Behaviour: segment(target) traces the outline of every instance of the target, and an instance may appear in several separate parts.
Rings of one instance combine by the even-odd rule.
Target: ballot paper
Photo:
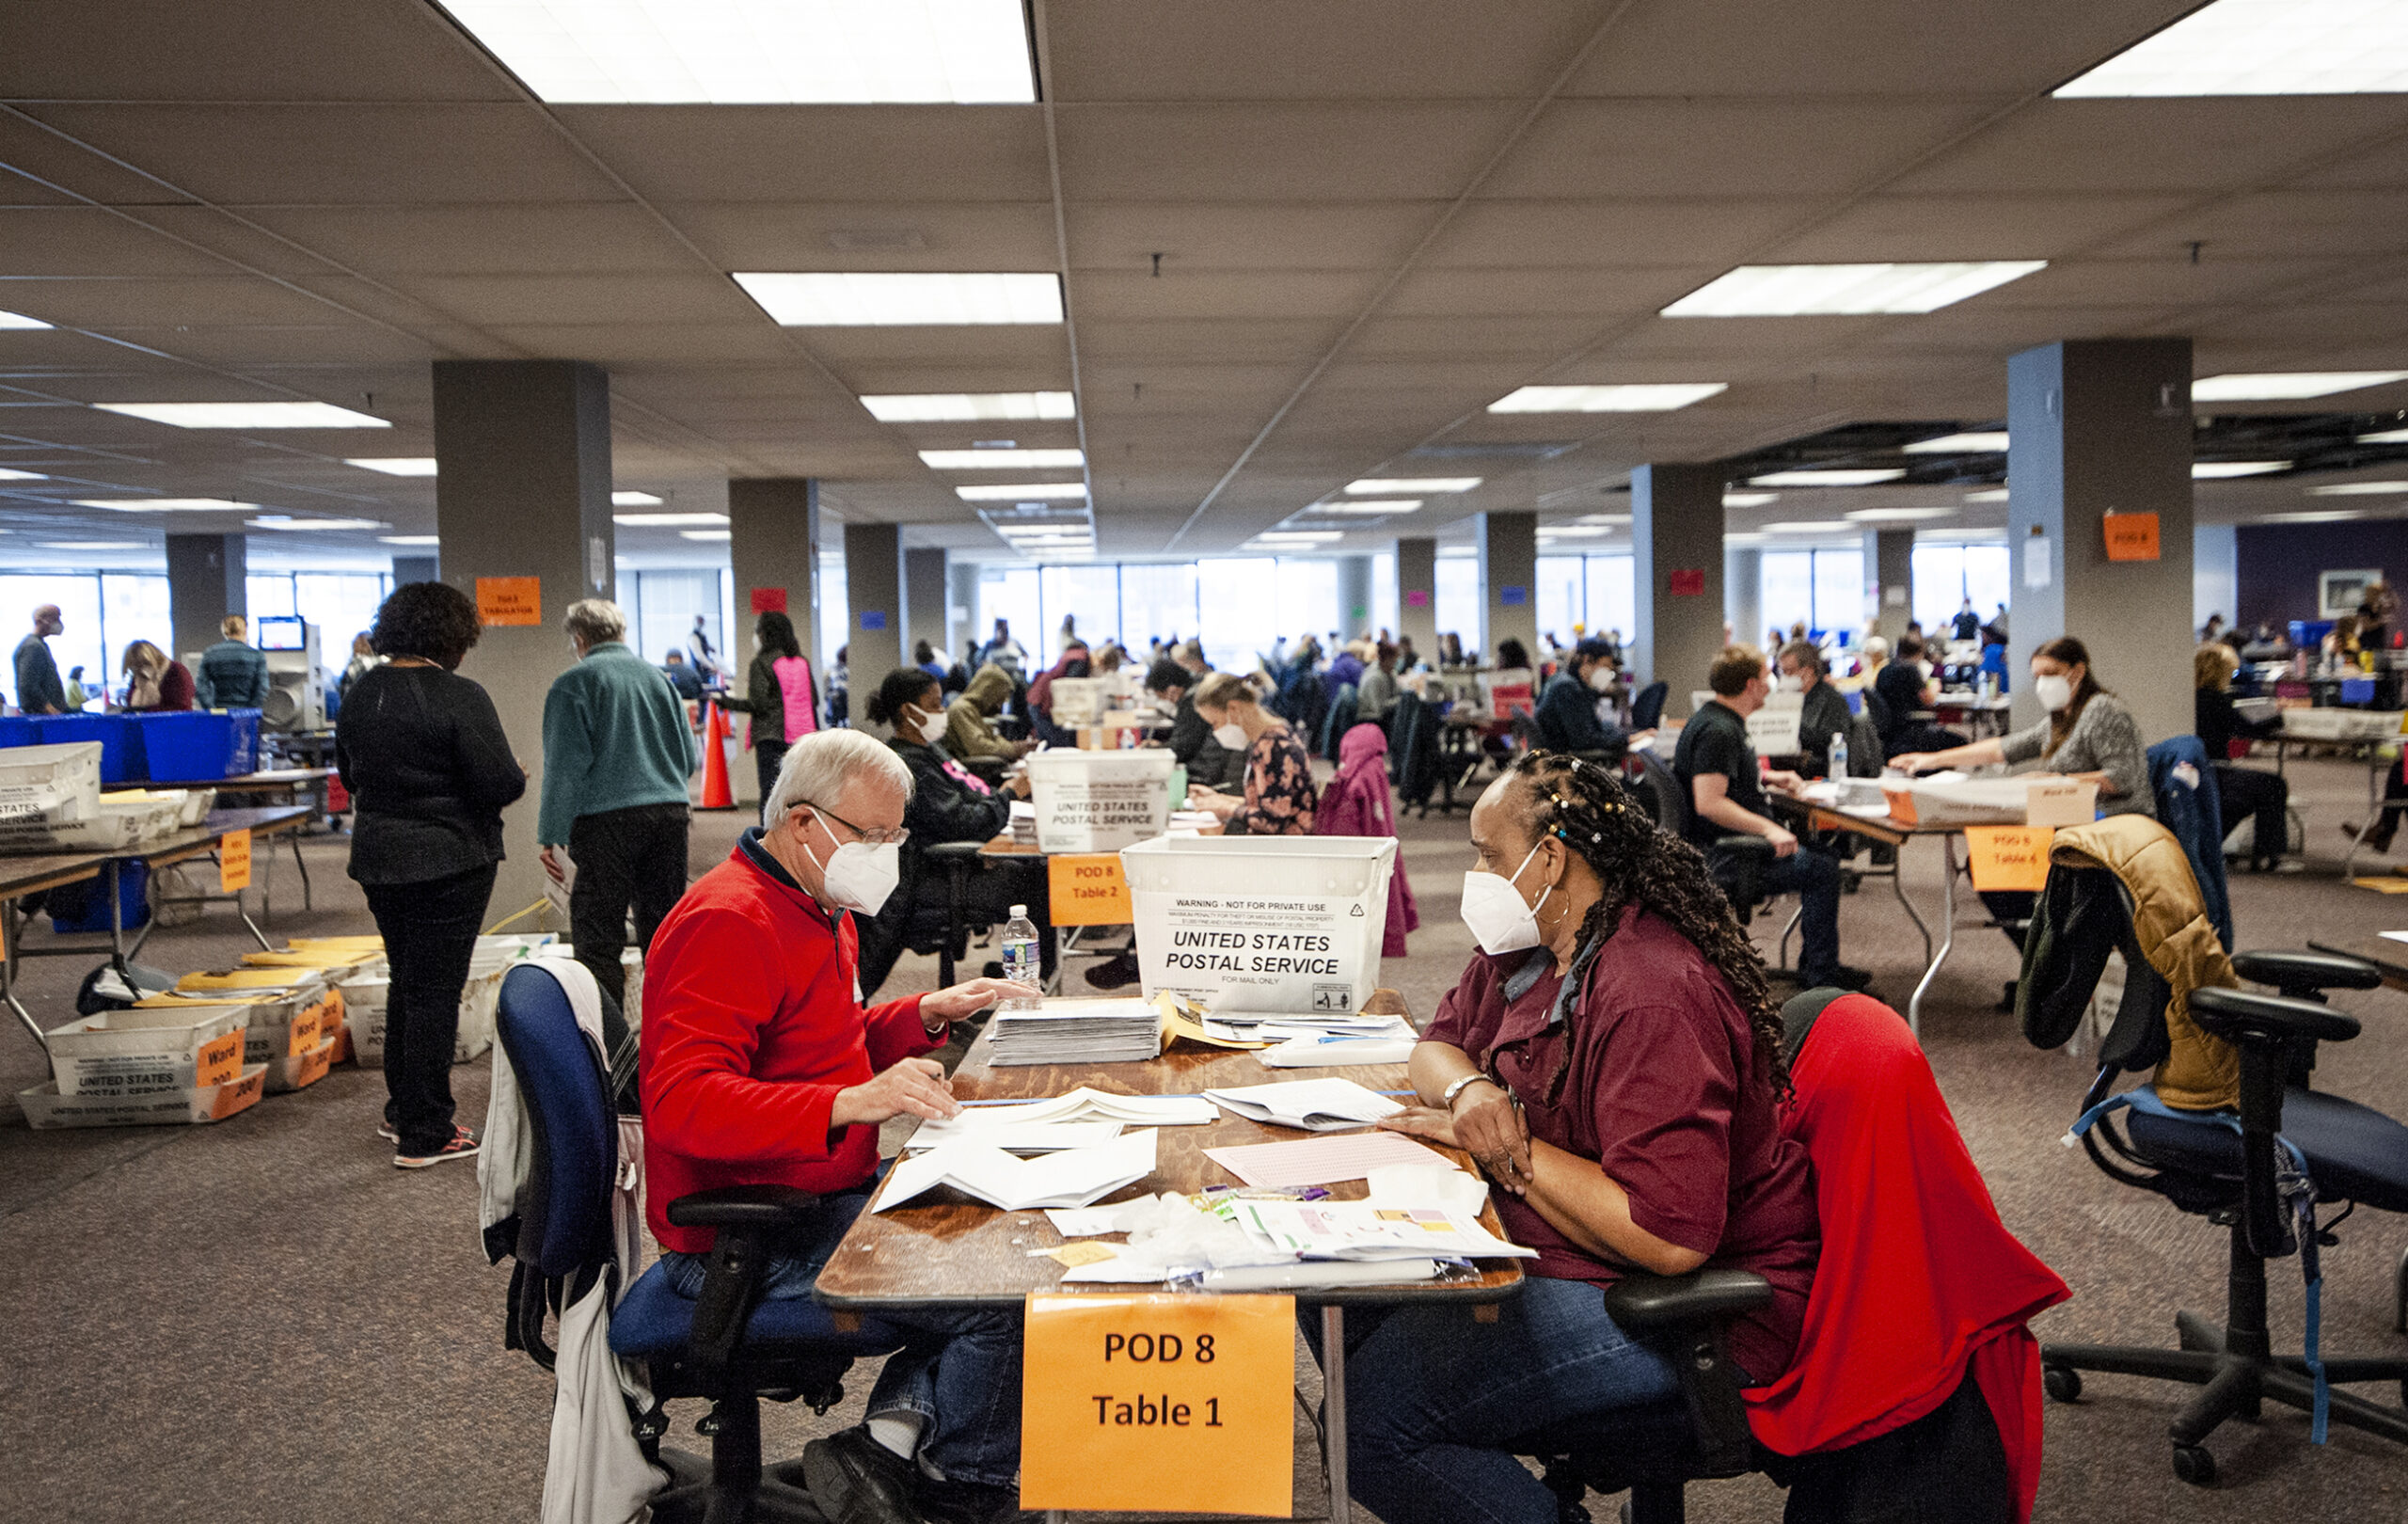
[[[990,1063],[999,1067],[1054,1064],[1144,1061],[1159,1056],[1163,1018],[1151,1002],[1142,998],[1044,1001],[1036,1010],[1000,1010],[990,1024]]]
[[[1381,1205],[1369,1201],[1310,1201],[1242,1198],[1225,1204],[1226,1210],[1254,1244],[1267,1250],[1298,1258],[1363,1261],[1431,1257],[1481,1258],[1536,1258],[1538,1252],[1496,1237],[1476,1222],[1434,1206]]]
[[[1010,806],[1009,833],[1014,844],[1033,847],[1038,844],[1038,825],[1034,803],[1026,801],[1013,801]]]
[[[947,1185],[1004,1210],[1085,1206],[1154,1172],[1157,1131],[1148,1128],[1127,1133],[1101,1146],[1061,1151],[1025,1159],[976,1141],[955,1141],[900,1158],[892,1168],[876,1210],[881,1212],[902,1205],[939,1185]]]
[[[1404,1109],[1398,1102],[1343,1078],[1321,1078],[1237,1087],[1206,1089],[1205,1097],[1244,1119],[1317,1132],[1364,1127]]]
[[[1365,1178],[1370,1170],[1389,1166],[1450,1167],[1445,1156],[1392,1131],[1323,1135],[1296,1141],[1208,1149],[1204,1153],[1247,1185],[1267,1188],[1301,1187]]]
[[[1044,1215],[1059,1234],[1067,1239],[1096,1236],[1126,1230],[1118,1219],[1119,1209],[1113,1207],[1090,1207],[1068,1209],[1047,1209]]]
[[[1081,1087],[1061,1096],[1030,1102],[974,1103],[964,1107],[962,1116],[944,1122],[922,1122],[921,1132],[956,1128],[973,1117],[980,1118],[955,1135],[968,1135],[969,1127],[1105,1120],[1134,1126],[1196,1125],[1217,1121],[1219,1114],[1211,1102],[1197,1095],[1124,1095]]]
[[[1208,1269],[1196,1279],[1197,1291],[1228,1294],[1328,1289],[1408,1283],[1435,1278],[1441,1266],[1437,1260],[1425,1258],[1358,1262],[1330,1261],[1283,1261],[1276,1263]],[[1160,1266],[1123,1255],[1066,1269],[1060,1279],[1066,1283],[1126,1284],[1163,1281],[1170,1278]]]
[[[919,1151],[955,1141],[970,1141],[1022,1155],[1102,1145],[1120,1135],[1124,1124],[1116,1120],[1025,1121],[1014,1119],[1006,1108],[965,1108],[957,1118],[942,1121],[926,1121],[904,1142],[906,1151]]]
[[[1266,1067],[1277,1069],[1399,1064],[1409,1061],[1418,1039],[1401,1020],[1394,1035],[1380,1037],[1353,1037],[1339,1035],[1296,1038],[1259,1052],[1257,1056]]]

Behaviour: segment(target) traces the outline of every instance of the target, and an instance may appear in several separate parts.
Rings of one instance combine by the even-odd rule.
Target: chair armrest
[[[800,1188],[771,1184],[748,1184],[723,1187],[691,1193],[672,1201],[665,1211],[670,1224],[679,1227],[779,1229],[799,1226],[809,1210],[821,1199]]]
[[[1774,1291],[1764,1278],[1746,1271],[1707,1269],[1674,1277],[1635,1274],[1625,1276],[1603,1292],[1607,1311],[1625,1332],[1666,1330],[1728,1322],[1770,1305]]]
[[[920,847],[919,851],[925,862],[931,864],[948,864],[958,862],[975,863],[985,843],[973,841],[934,843]]]
[[[1732,834],[1718,838],[1715,844],[1718,850],[1759,857],[1768,861],[1775,854],[1772,843],[1765,837],[1746,834]]]
[[[2287,995],[2297,996],[2306,992],[2329,989],[2373,990],[2382,984],[2382,972],[2372,964],[2356,958],[2307,951],[2259,950],[2236,953],[2231,960],[2238,975],[2254,983],[2273,986]]]
[[[2205,1031],[2228,1041],[2254,1046],[2287,1046],[2305,1040],[2347,1040],[2357,1037],[2362,1027],[2357,1020],[2316,1002],[2223,988],[2208,988],[2192,991],[2187,1003],[2191,1015]]]

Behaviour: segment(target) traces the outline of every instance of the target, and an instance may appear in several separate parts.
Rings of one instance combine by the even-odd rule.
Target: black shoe
[[[1811,976],[1800,975],[1800,989],[1834,988],[1852,992],[1862,992],[1870,984],[1872,976],[1867,971],[1843,964],[1838,964]]]
[[[1999,1006],[2000,1010],[2011,1013],[2016,1009],[2019,988],[2019,981],[2009,980],[2004,982],[2003,992]]]
[[[1091,987],[1101,990],[1117,990],[1138,981],[1141,976],[1134,951],[1129,951],[1118,955],[1087,970],[1084,977]]]
[[[915,1500],[918,1478],[916,1468],[872,1438],[864,1427],[856,1426],[805,1445],[800,1460],[808,1491],[832,1524],[926,1524]]]
[[[930,1524],[1041,1524],[1043,1514],[1021,1511],[1016,1488],[962,1482],[922,1481],[918,1500],[921,1515]]]

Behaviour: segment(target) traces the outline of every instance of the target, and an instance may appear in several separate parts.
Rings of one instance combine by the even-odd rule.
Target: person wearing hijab
[[[1387,774],[1387,740],[1382,725],[1366,722],[1349,729],[1339,742],[1339,768],[1322,794],[1314,818],[1314,834],[1394,838],[1396,834],[1390,783]],[[1390,880],[1382,956],[1399,959],[1407,955],[1406,933],[1419,928],[1418,910],[1400,850]]]

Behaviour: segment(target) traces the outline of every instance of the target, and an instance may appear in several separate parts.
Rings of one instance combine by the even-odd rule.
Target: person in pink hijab
[[[1323,793],[1313,827],[1316,834],[1395,837],[1396,833],[1387,767],[1388,747],[1384,728],[1374,723],[1360,723],[1346,731],[1340,742],[1339,770]],[[1391,878],[1382,956],[1394,958],[1406,956],[1406,932],[1418,928],[1418,914],[1400,851]]]

